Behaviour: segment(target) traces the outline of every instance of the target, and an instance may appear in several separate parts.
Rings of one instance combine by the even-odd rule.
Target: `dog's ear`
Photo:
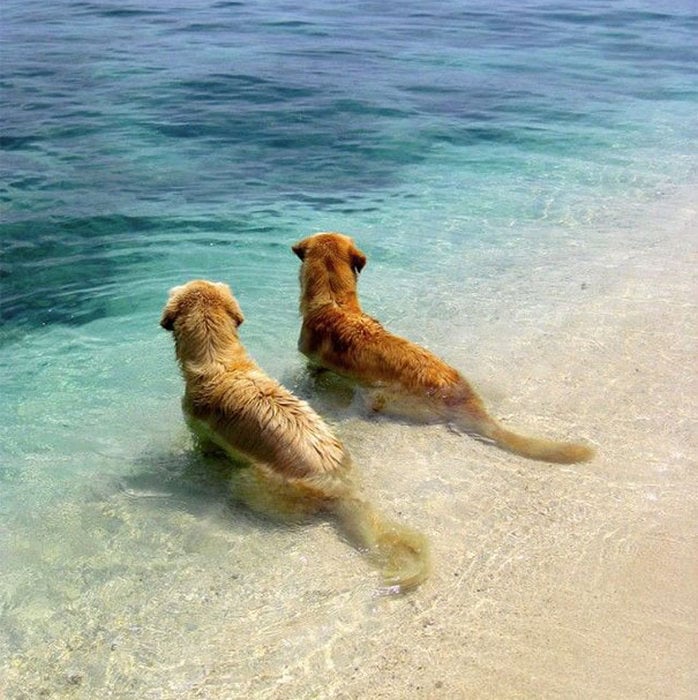
[[[226,304],[226,311],[232,319],[237,327],[241,325],[244,321],[244,316],[241,309],[239,305],[235,299],[231,297],[229,301]]]
[[[184,285],[172,287],[169,291],[168,301],[163,311],[163,314],[160,323],[161,327],[169,331],[173,331],[174,327],[174,323],[179,312],[179,300],[175,299],[184,288]]]
[[[223,283],[216,283],[216,286],[220,288],[224,293],[224,308],[226,312],[231,318],[235,324],[236,327],[240,326],[244,320],[244,316],[240,307],[232,293],[229,286]]]
[[[355,247],[354,246],[350,252],[351,262],[351,267],[357,274],[360,273],[366,264],[367,260],[366,255],[362,251]]]
[[[177,313],[177,309],[172,304],[168,303],[164,310],[160,323],[161,327],[168,331],[173,331],[174,327],[174,323]]]
[[[305,256],[308,246],[307,239],[299,242],[292,246],[292,250],[298,257],[302,261],[304,260]]]

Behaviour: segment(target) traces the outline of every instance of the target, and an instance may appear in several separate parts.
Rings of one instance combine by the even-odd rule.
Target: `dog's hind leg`
[[[225,447],[220,441],[215,439],[215,434],[210,430],[205,422],[195,418],[189,414],[185,412],[185,420],[196,445],[200,452],[206,456],[216,457],[228,453]]]
[[[440,420],[439,411],[432,398],[427,395],[417,395],[405,391],[399,387],[388,386],[362,389],[362,399],[366,410],[372,415],[384,415],[420,424],[436,422]]]
[[[303,520],[316,513],[327,508],[327,500],[320,491],[311,489],[301,481],[293,482],[280,477],[270,470],[255,464],[237,469],[231,474],[230,488],[233,499],[243,504],[256,513],[275,519],[290,521]]]

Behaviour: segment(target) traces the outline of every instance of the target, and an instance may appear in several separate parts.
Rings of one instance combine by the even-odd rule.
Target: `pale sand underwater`
[[[2,613],[27,627],[24,652],[16,655],[3,641],[0,689],[7,698],[432,698],[689,698],[698,695],[698,523],[696,328],[698,220],[687,196],[652,214],[654,230],[643,243],[599,252],[595,274],[586,276],[571,311],[550,310],[512,336],[505,324],[475,325],[467,340],[472,354],[448,357],[481,387],[494,412],[510,425],[553,437],[590,439],[599,452],[591,463],[563,467],[525,460],[443,428],[336,415],[335,428],[350,450],[377,505],[425,533],[432,544],[433,575],[423,587],[404,597],[377,596],[377,579],[364,560],[323,520],[296,527],[271,525],[235,509],[222,494],[224,480],[205,482],[187,503],[147,482],[156,461],[190,461],[193,472],[205,468],[191,456],[185,439],[168,453],[159,444],[143,460],[143,476],[118,493],[42,514],[44,537],[16,543],[28,560],[39,556],[54,576],[27,581],[17,572],[13,600],[25,598],[28,607]],[[455,336],[442,344],[466,345]]]

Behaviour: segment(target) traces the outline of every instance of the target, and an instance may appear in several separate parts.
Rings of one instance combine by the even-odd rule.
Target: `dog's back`
[[[314,310],[304,317],[299,342],[299,349],[311,362],[368,385],[381,384],[429,394],[457,384],[461,379],[460,374],[426,349],[388,331],[376,320],[360,312],[329,306]]]
[[[217,372],[200,383],[187,382],[185,398],[185,411],[193,418],[206,423],[210,431],[228,444],[235,452],[252,460],[267,463],[286,476],[295,478],[346,471],[349,467],[349,460],[343,447],[320,418],[310,407],[255,366],[241,371],[231,368],[222,373]]]

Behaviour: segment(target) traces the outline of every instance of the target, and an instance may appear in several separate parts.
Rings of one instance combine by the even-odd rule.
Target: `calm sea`
[[[178,412],[181,389],[170,337],[157,326],[169,286],[200,276],[230,283],[247,315],[242,341],[269,372],[302,391],[302,363],[297,354],[297,264],[289,245],[316,230],[339,230],[353,235],[370,259],[361,279],[363,304],[391,327],[431,346],[467,370],[480,333],[491,322],[514,336],[518,320],[566,312],[569,288],[603,283],[603,256],[634,236],[642,210],[696,179],[698,18],[695,1],[530,0],[299,2],[162,0],[150,2],[4,0],[0,12],[1,63],[0,384],[0,549],[3,615],[0,654],[9,660],[50,644],[70,626],[68,609],[129,574],[136,562],[152,556],[174,513],[192,515],[177,531],[202,527],[198,514],[219,505],[223,514],[209,526],[264,539],[254,521],[236,520],[190,451]],[[139,530],[119,552],[114,542],[138,516],[153,529]],[[86,664],[79,681],[94,688],[111,681]],[[174,554],[157,565],[174,579],[182,558]]]

